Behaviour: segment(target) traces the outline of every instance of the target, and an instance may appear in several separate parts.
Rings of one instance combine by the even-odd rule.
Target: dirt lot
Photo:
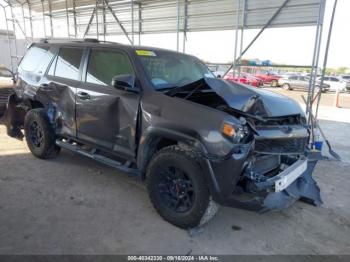
[[[188,232],[177,228],[162,220],[153,209],[149,200],[144,186],[137,178],[133,178],[85,158],[63,150],[58,158],[48,161],[36,159],[30,154],[24,142],[11,139],[5,135],[5,127],[0,124],[0,254],[170,254],[335,254],[350,254],[350,190],[349,174],[350,162],[321,161],[317,167],[315,176],[321,188],[324,205],[318,208],[299,202],[285,211],[260,214],[237,209],[222,207],[214,219],[206,226],[201,234],[191,237]],[[327,122],[322,122],[329,130],[342,124],[342,129],[350,130],[350,124]],[[341,142],[341,150],[350,152],[350,141]],[[333,134],[333,141],[340,138]]]

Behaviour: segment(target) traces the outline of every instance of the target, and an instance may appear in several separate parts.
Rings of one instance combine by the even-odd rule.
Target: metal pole
[[[188,7],[188,0],[184,0],[184,24],[183,31],[184,29],[183,36],[183,53],[185,53],[185,50],[187,38],[187,23]]]
[[[240,4],[240,0],[236,0],[236,17],[235,34],[235,42],[234,57],[232,66],[233,72],[233,79],[235,76],[235,72],[237,60],[238,42],[238,38],[239,16]]]
[[[93,10],[92,14],[91,15],[87,26],[83,36],[84,37],[88,34],[90,27],[94,17],[96,10],[96,6]]]
[[[99,1],[96,1],[96,7],[95,11],[96,9],[95,13],[96,12],[95,16],[96,20],[96,35],[98,40],[99,38],[99,24],[98,20],[99,10]]]
[[[319,39],[317,47],[316,58],[314,71],[312,85],[311,92],[310,109],[312,113],[313,109],[312,108],[313,104],[314,96],[316,81],[319,65],[319,60],[321,48],[321,43],[323,31],[323,22],[325,6],[325,0],[323,0],[319,3],[321,4],[320,9],[321,13],[319,15],[320,24],[319,27]]]
[[[31,34],[31,38],[32,42],[34,41],[33,32],[32,17],[32,13],[31,6],[28,0],[26,2],[28,6],[29,18],[30,26]]]
[[[244,34],[244,30],[246,18],[246,12],[247,4],[247,0],[243,0],[242,11],[242,19],[241,30],[241,34],[240,51],[240,56],[242,59],[243,46]],[[239,72],[237,73],[239,73],[238,77],[240,78],[241,73],[241,69],[243,68],[239,67]]]
[[[14,71],[13,69],[12,56],[12,52],[11,41],[9,33],[8,20],[5,7],[1,4],[0,4],[3,9],[4,14],[6,22],[6,29],[8,41],[8,45],[10,58],[10,63],[12,73]]]
[[[22,3],[21,5],[21,9],[23,22],[23,26],[25,41],[25,45],[29,44],[27,42],[27,38],[26,25],[25,21],[24,8]]]
[[[70,29],[69,20],[68,5],[68,1],[66,0],[65,3],[66,14],[66,18],[67,30],[68,38],[70,38]]]
[[[327,40],[325,55],[324,60],[322,71],[320,87],[322,87],[324,82],[324,80],[323,80],[326,70],[328,59],[329,49],[331,38],[332,33],[335,14],[337,6],[337,1],[339,0],[335,0],[330,24]],[[321,92],[318,98],[316,109],[315,120],[317,120],[319,105],[321,97]]]
[[[273,21],[280,13],[289,1],[290,0],[285,0],[285,1],[270,19],[266,24],[253,39],[243,51],[240,57],[237,58],[237,60],[241,59],[241,58],[249,49],[255,42],[259,37],[265,30],[266,28],[270,26],[270,25]],[[227,71],[226,71],[224,75],[225,75],[229,72],[233,65],[231,65]]]
[[[16,61],[16,65],[17,67],[19,63],[18,56],[17,40],[16,27],[15,23],[15,19],[12,6],[10,5],[11,14],[12,20],[13,29],[14,37],[15,50],[16,54],[15,55]],[[12,64],[12,59],[11,62]]]
[[[318,59],[319,51],[321,44],[322,27],[322,23],[324,11],[324,1],[322,0],[320,2],[319,9],[319,13],[316,30],[316,34],[314,50],[311,73],[309,84],[308,94],[306,108],[306,113],[308,117],[308,122],[310,125],[311,118],[309,113],[312,111],[311,104],[312,99],[313,95],[313,92],[316,80],[318,63]]]
[[[103,7],[103,33],[104,41],[106,41],[107,26],[106,23],[106,12],[105,3],[106,2],[102,1]]]
[[[43,1],[44,0],[41,0],[42,12],[43,27],[44,29],[44,35],[45,39],[47,37],[46,30],[46,25],[44,12],[45,12]]]
[[[131,45],[132,43],[132,41],[129,36],[128,33],[118,18],[109,4],[108,0],[104,0],[105,3],[108,9],[118,24],[122,30],[124,34],[127,38],[129,41]]]
[[[76,5],[75,0],[72,0],[73,13],[73,17],[74,29],[75,38],[77,38],[77,28],[76,13]]]
[[[132,38],[132,45],[134,45],[134,4],[133,0],[131,0],[131,20],[132,26],[131,24]]]
[[[53,39],[54,35],[53,26],[52,17],[52,13],[51,0],[48,0],[49,11],[50,25],[51,36]]]
[[[139,28],[138,29],[139,33],[139,37],[138,41],[139,45],[141,45],[141,41],[142,25],[142,8],[141,4],[142,5],[140,1],[138,4],[138,21],[139,25],[138,23]]]
[[[177,45],[176,47],[178,52],[179,50],[179,22],[180,24],[179,19],[180,5],[179,0],[177,0]]]

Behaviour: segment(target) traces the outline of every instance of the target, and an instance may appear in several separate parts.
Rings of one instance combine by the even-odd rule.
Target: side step
[[[75,152],[95,160],[111,167],[127,173],[131,175],[135,175],[136,176],[140,174],[139,170],[134,168],[130,168],[129,165],[130,165],[130,161],[126,161],[125,164],[122,163],[112,159],[106,157],[102,155],[98,154],[96,149],[91,149],[93,150],[88,151],[80,147],[79,145],[68,142],[70,141],[65,141],[58,139],[56,141],[56,145],[57,145],[62,148]]]

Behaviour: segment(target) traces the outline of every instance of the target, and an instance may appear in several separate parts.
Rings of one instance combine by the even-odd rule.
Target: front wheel
[[[282,85],[282,88],[285,90],[290,90],[291,88],[289,84],[286,83]]]
[[[270,84],[272,88],[273,87],[277,87],[278,85],[278,81],[276,80],[272,80]]]
[[[52,158],[59,153],[60,149],[55,143],[56,136],[49,122],[49,120],[44,109],[40,108],[30,110],[26,115],[24,122],[24,127],[27,144],[32,154],[38,158],[43,159],[47,159]]]
[[[183,149],[177,146],[169,146],[158,151],[152,159],[147,170],[147,188],[152,203],[156,210],[165,220],[178,227],[187,229],[202,225],[215,215],[217,208],[216,204],[210,199],[210,194],[204,179],[203,174],[194,152]]]

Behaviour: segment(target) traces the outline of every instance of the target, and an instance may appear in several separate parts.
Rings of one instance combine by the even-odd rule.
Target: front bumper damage
[[[234,189],[229,192],[225,191],[225,187],[221,187],[220,198],[217,200],[221,205],[241,208],[254,211],[263,212],[271,210],[281,210],[287,208],[295,202],[299,200],[319,207],[322,203],[320,194],[320,190],[315,180],[313,179],[312,174],[317,163],[317,159],[305,158],[301,158],[282,171],[280,170],[278,174],[271,177],[266,177],[264,176],[252,178],[247,178],[248,174],[242,175],[239,182],[235,185],[229,181],[226,181],[226,190],[228,185],[231,185]],[[272,165],[267,160],[260,163],[262,165]],[[232,159],[227,162],[235,162],[237,161]],[[220,174],[216,174],[216,177],[221,176]],[[213,172],[217,171],[215,168]]]
[[[255,200],[260,212],[278,209],[285,209],[299,199],[311,204],[318,206],[322,204],[322,201],[320,195],[320,190],[312,176],[313,171],[317,163],[318,160],[304,159],[297,161],[282,172],[276,176],[260,183],[256,184],[259,189],[267,193],[265,196],[256,198]]]
[[[262,140],[254,139],[249,146],[241,147],[239,154],[234,154],[228,159],[219,163],[210,162],[220,192],[217,202],[222,205],[241,208],[255,211],[264,212],[270,210],[280,210],[288,207],[298,200],[301,200],[313,205],[318,206],[322,204],[320,194],[320,190],[312,175],[317,162],[321,157],[310,154],[307,148],[308,134],[302,133],[301,129],[295,128],[293,133],[286,134],[284,138],[282,135],[276,137],[276,130],[271,129],[260,132]]]

